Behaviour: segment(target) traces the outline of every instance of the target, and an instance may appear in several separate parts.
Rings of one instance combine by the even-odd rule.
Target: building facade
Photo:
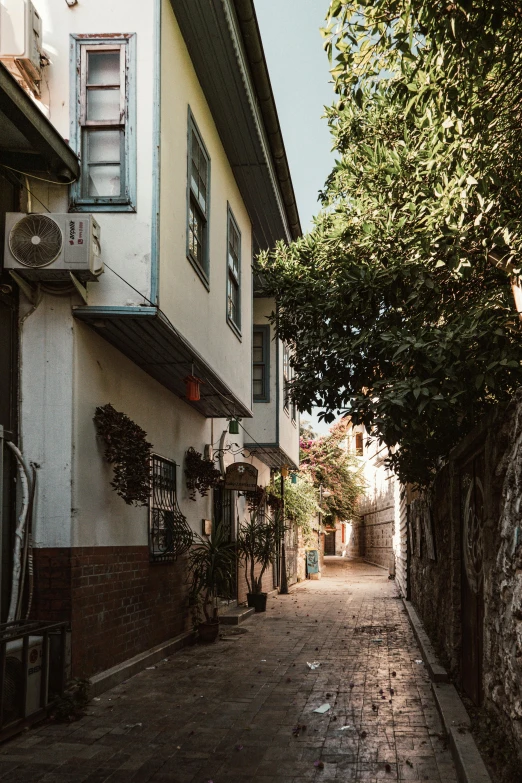
[[[92,283],[66,275],[54,280],[34,278],[21,286],[18,325],[19,402],[15,437],[27,462],[36,465],[37,485],[34,507],[34,586],[31,612],[40,619],[66,619],[71,625],[73,675],[84,676],[100,672],[190,628],[184,557],[174,557],[165,542],[165,515],[180,511],[191,531],[202,535],[205,521],[226,525],[232,540],[246,511],[244,497],[219,489],[191,500],[183,472],[187,449],[214,455],[216,468],[242,458],[257,467],[259,485],[269,483],[271,469],[298,459],[298,424],[290,421],[263,441],[260,405],[268,406],[273,417],[284,394],[283,367],[276,362],[265,368],[271,401],[256,400],[256,306],[264,302],[262,328],[273,303],[253,298],[252,259],[258,251],[299,236],[300,226],[273,98],[252,3],[231,1],[157,0],[147,3],[92,0],[68,5],[59,0],[35,0],[42,25],[41,46],[51,64],[44,66],[38,103],[46,120],[70,145],[79,169],[63,184],[49,174],[38,180],[24,177],[33,172],[17,165],[19,204],[6,212],[93,217],[99,227],[99,249],[104,271]],[[127,505],[111,486],[114,474],[93,421],[96,409],[109,404],[144,430],[154,452],[151,497],[145,505]],[[265,351],[285,352],[271,332]],[[187,379],[199,385],[199,399],[189,397]],[[238,422],[239,434],[229,435],[230,421]]]

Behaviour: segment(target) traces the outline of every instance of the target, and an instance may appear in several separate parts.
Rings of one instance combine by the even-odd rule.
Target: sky
[[[303,231],[310,229],[312,218],[319,209],[318,194],[333,166],[334,160],[327,121],[322,118],[325,105],[331,105],[334,99],[328,59],[323,49],[322,38],[319,31],[329,6],[328,0],[255,0],[256,11],[288,159]],[[302,418],[308,420],[319,435],[327,432],[330,426],[319,422],[316,410],[313,415],[303,414]]]

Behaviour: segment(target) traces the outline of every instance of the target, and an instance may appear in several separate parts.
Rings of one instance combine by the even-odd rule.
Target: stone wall
[[[470,693],[470,660],[477,657],[471,669],[479,671],[478,695],[484,706],[495,711],[522,751],[522,516],[522,391],[506,410],[495,413],[460,444],[439,474],[429,498],[412,500],[407,511],[411,556],[411,597],[439,653],[465,692]]]

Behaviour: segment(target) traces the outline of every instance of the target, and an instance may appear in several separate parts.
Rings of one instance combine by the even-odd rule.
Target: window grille
[[[164,561],[173,560],[188,550],[193,542],[193,534],[188,525],[186,518],[181,512],[177,503],[176,488],[176,467],[175,463],[157,455],[152,455],[151,466],[151,489],[149,509],[149,546],[151,558],[155,561]]]
[[[88,39],[76,39],[76,58],[77,88],[76,115],[71,141],[80,156],[82,169],[80,181],[72,187],[73,209],[97,211],[134,211],[136,198],[135,96],[135,36]]]

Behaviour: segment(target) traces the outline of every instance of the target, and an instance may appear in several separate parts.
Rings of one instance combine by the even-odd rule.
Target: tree
[[[350,520],[356,512],[357,503],[364,491],[365,484],[360,471],[360,463],[344,447],[349,421],[345,419],[333,425],[328,435],[314,439],[301,438],[300,447],[300,455],[301,471],[308,476],[318,495],[321,487],[328,492],[323,496],[322,507],[324,516],[331,519]]]
[[[508,400],[522,380],[520,357],[520,324],[511,293],[512,276],[518,273],[521,244],[520,194],[522,187],[520,166],[522,94],[522,10],[508,1],[442,2],[427,0],[332,0],[324,34],[326,49],[334,61],[333,75],[339,100],[327,113],[338,158],[322,194],[322,210],[309,235],[258,259],[268,290],[278,300],[278,336],[294,345],[294,397],[303,411],[315,404],[327,409],[326,420],[333,420],[335,410],[349,416],[390,448],[390,462],[402,480],[426,485],[450,450],[491,407]]]

